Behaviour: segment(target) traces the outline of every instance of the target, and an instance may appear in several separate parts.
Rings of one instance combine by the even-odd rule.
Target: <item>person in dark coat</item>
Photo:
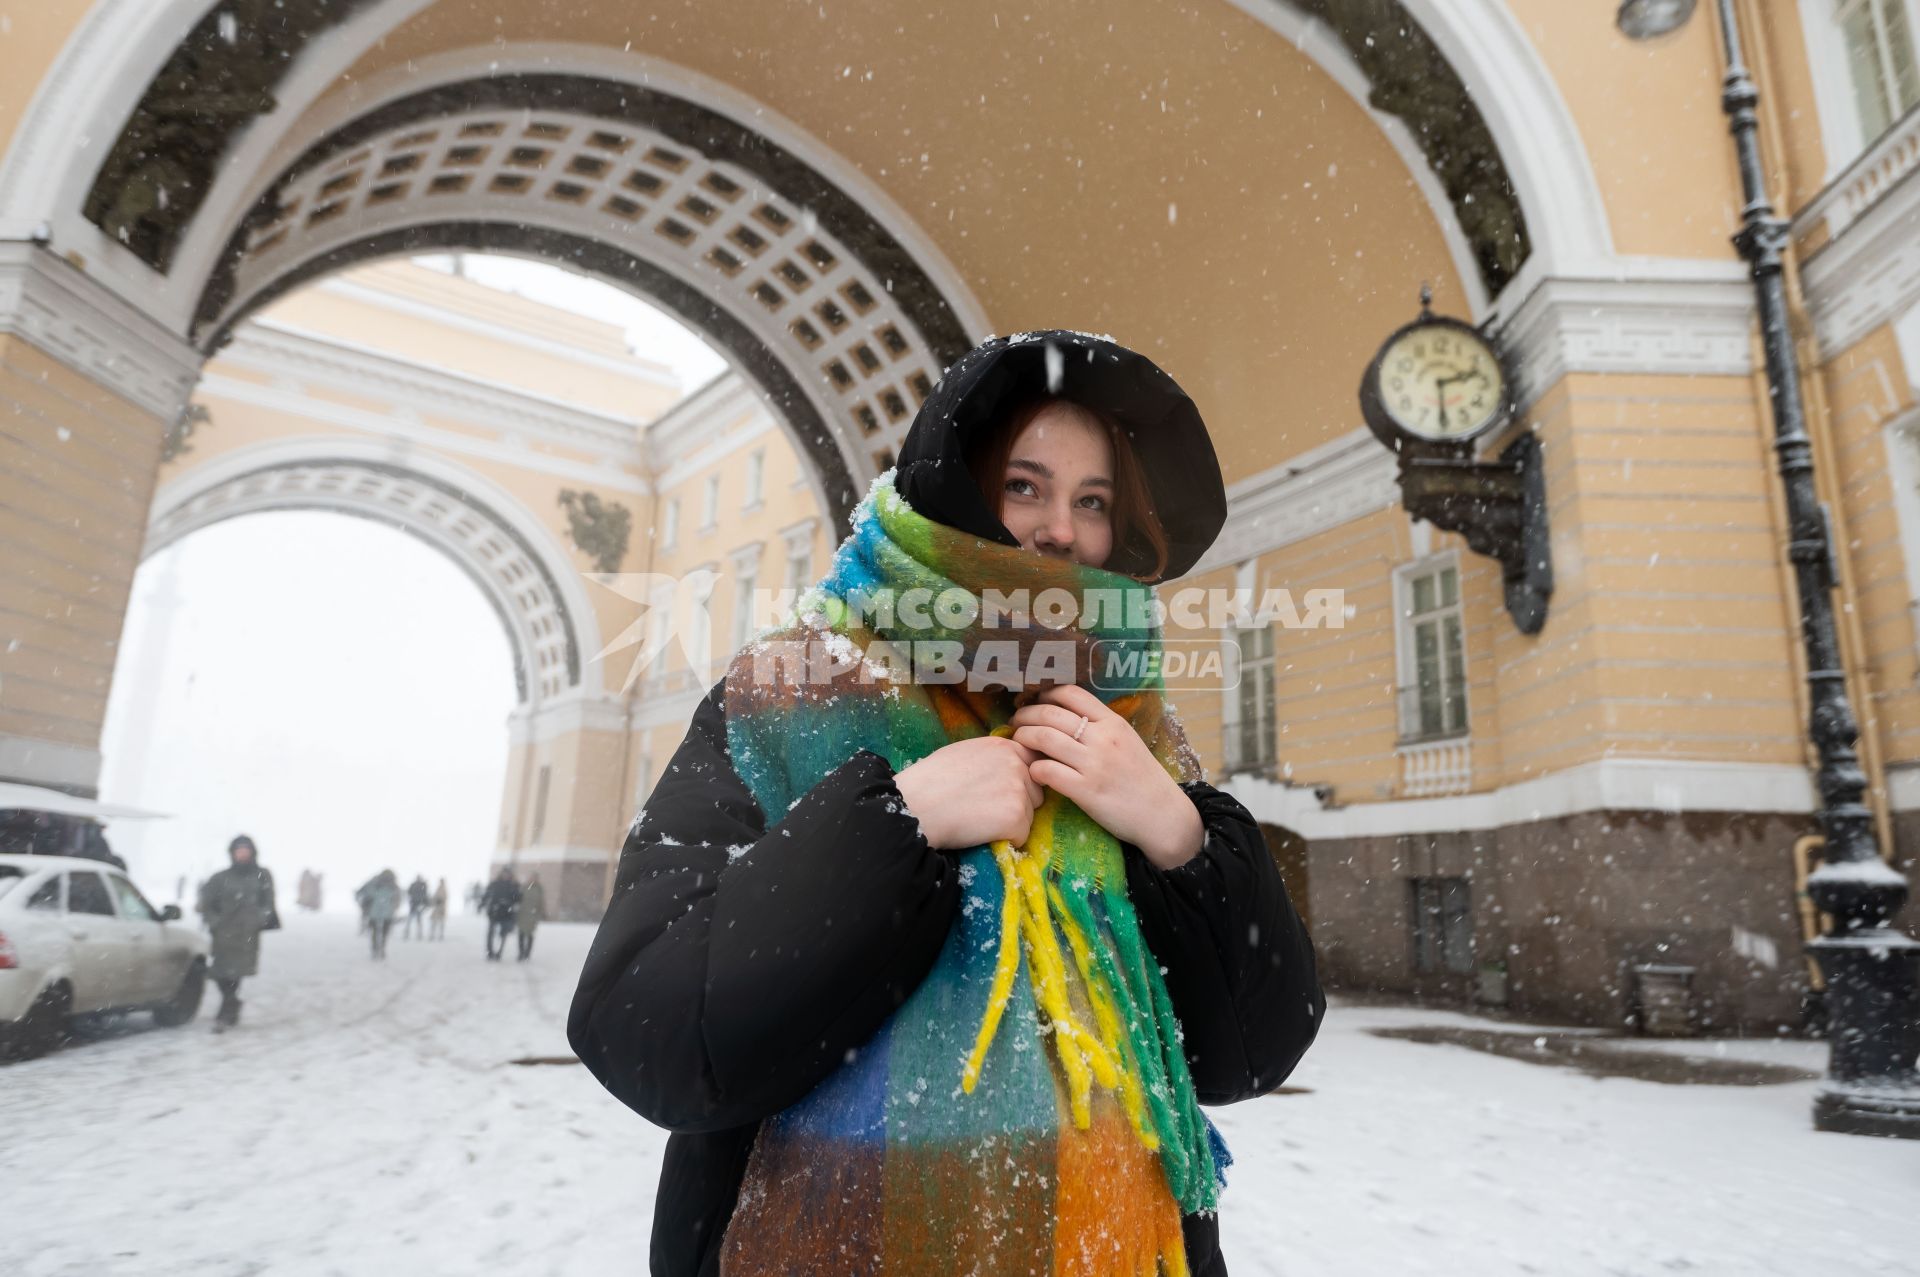
[[[403,940],[413,938],[416,933],[423,939],[426,934],[427,912],[431,903],[431,891],[423,875],[417,875],[407,889],[408,914],[403,933]]]
[[[763,1122],[791,1107],[852,1060],[930,973],[963,904],[955,852],[987,840],[967,824],[986,797],[988,776],[926,766],[952,744],[899,771],[871,749],[854,752],[784,811],[763,812],[729,756],[725,678],[697,706],[688,733],[625,839],[612,898],[587,958],[569,1016],[569,1038],[578,1056],[613,1095],[670,1133],[659,1181],[650,1248],[655,1277],[708,1277],[719,1272],[721,1250]],[[1225,494],[1211,444],[1192,401],[1150,360],[1103,339],[1058,332],[987,341],[951,368],[914,420],[895,471],[894,488],[917,514],[986,540],[1043,553],[1086,554],[1032,518],[1007,462],[1011,420],[1051,394],[1115,422],[1149,487],[1156,526],[1115,527],[1095,564],[1145,580],[1175,578],[1191,569],[1224,523]],[[1162,970],[1197,1099],[1212,1106],[1248,1100],[1279,1087],[1315,1038],[1325,1010],[1311,943],[1254,820],[1239,802],[1199,779],[1177,784],[1185,803],[1164,809],[1153,855],[1123,838],[1126,887],[1144,939]],[[1198,1277],[1224,1277],[1216,1215],[1196,1212],[1181,1219],[1188,1270]],[[1036,768],[1041,754],[1026,748],[1019,757]]]
[[[514,879],[510,868],[502,867],[483,893],[481,907],[488,920],[486,956],[488,960],[499,960],[506,946],[508,937],[514,933],[517,909],[521,898],[521,889]]]
[[[370,938],[371,956],[377,960],[384,960],[392,925],[397,916],[402,899],[402,892],[395,874],[390,868],[378,873],[363,889],[364,898],[362,905]]]
[[[257,849],[249,836],[239,835],[229,843],[230,866],[209,878],[200,890],[198,908],[211,933],[211,961],[209,974],[221,994],[221,1004],[212,1025],[216,1033],[238,1024],[242,1003],[237,994],[241,981],[258,973],[259,937],[263,931],[279,927],[272,876],[257,860]]]

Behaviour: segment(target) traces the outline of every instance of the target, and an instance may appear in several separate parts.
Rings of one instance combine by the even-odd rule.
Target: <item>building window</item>
[[[1465,877],[1422,877],[1409,879],[1409,890],[1413,959],[1416,971],[1468,974],[1474,972],[1473,935],[1469,882]]]
[[[753,603],[757,577],[757,566],[736,567],[735,578],[735,590],[730,647],[736,650],[743,646],[754,631]]]
[[[798,539],[789,543],[786,574],[786,588],[797,593],[811,584],[811,546],[808,540]]]
[[[748,458],[746,477],[746,493],[743,509],[749,511],[760,506],[763,500],[766,456],[765,448],[754,451]]]
[[[1399,576],[1400,613],[1397,640],[1400,670],[1400,733],[1403,741],[1418,741],[1466,734],[1468,729],[1462,610],[1459,594],[1457,564],[1451,562],[1403,569]]]
[[[680,503],[678,497],[669,499],[665,504],[662,522],[661,547],[667,550],[673,549],[677,543],[677,533],[680,511]]]
[[[1916,69],[1909,0],[1839,0],[1836,11],[1864,141],[1870,142],[1885,132],[1893,123],[1920,102],[1920,69]]]
[[[705,484],[702,510],[701,531],[707,531],[716,526],[719,504],[721,480],[718,474],[708,477]]]
[[[1234,691],[1236,712],[1228,726],[1228,770],[1247,770],[1263,768],[1271,764],[1275,757],[1274,655],[1272,625],[1235,629],[1234,634],[1240,653],[1238,684]]]

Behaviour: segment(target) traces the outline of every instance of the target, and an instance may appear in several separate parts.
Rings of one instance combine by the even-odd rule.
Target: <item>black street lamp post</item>
[[[1920,1044],[1920,944],[1890,925],[1908,897],[1908,883],[1881,857],[1855,746],[1859,728],[1846,691],[1830,596],[1837,579],[1828,514],[1816,496],[1799,376],[1789,324],[1781,254],[1789,229],[1767,199],[1757,131],[1758,91],[1744,64],[1732,0],[1717,0],[1726,64],[1722,102],[1731,123],[1743,188],[1742,229],[1732,238],[1754,281],[1775,433],[1774,446],[1785,494],[1811,701],[1809,731],[1818,751],[1819,819],[1825,834],[1824,862],[1807,881],[1812,901],[1835,918],[1833,931],[1809,944],[1826,981],[1831,1044],[1828,1076],[1815,1101],[1814,1125],[1821,1130],[1920,1138],[1920,1075],[1914,1067]]]

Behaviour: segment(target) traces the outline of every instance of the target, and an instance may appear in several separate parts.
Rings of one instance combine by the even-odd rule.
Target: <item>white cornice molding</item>
[[[645,427],[644,436],[652,471],[659,473],[671,470],[712,437],[713,433],[758,403],[753,390],[739,374],[730,370],[713,378]]]
[[[523,431],[514,431],[501,441],[488,440],[422,424],[413,410],[401,408],[389,413],[373,412],[306,394],[292,377],[267,385],[209,372],[201,381],[201,391],[206,397],[247,404],[333,427],[340,427],[375,440],[407,441],[443,453],[482,458],[533,472],[542,473],[636,496],[650,496],[653,490],[644,478],[609,462],[587,464],[553,456],[525,446]]]
[[[102,767],[101,751],[22,735],[0,733],[0,780],[45,786],[95,798]]]
[[[681,387],[670,369],[637,355],[624,359],[584,350],[556,339],[468,313],[456,308],[405,295],[346,277],[334,276],[314,285],[319,291],[506,344],[522,347],[537,353],[623,377],[653,387],[667,387],[677,392]],[[502,292],[502,304],[508,304],[513,294]]]
[[[737,577],[743,575],[756,574],[764,555],[766,541],[754,541],[736,548],[728,553],[728,560],[730,572]]]
[[[1526,408],[1569,373],[1615,373],[1685,375],[1751,375],[1752,285],[1738,262],[1687,263],[1647,263],[1647,274],[1618,279],[1543,278],[1518,302],[1500,331],[1515,366],[1517,404]]]
[[[1518,401],[1523,408],[1570,373],[1701,374],[1749,375],[1753,302],[1751,286],[1738,262],[1639,259],[1633,262],[1637,277],[1624,279],[1546,278],[1525,276],[1501,299],[1516,306],[1501,335],[1516,368]],[[1228,488],[1229,514],[1221,535],[1189,576],[1240,562],[1399,502],[1394,458],[1363,425]]]
[[[776,427],[773,418],[762,409],[743,427],[713,438],[662,471],[656,471],[655,487],[662,492],[671,491],[694,476],[758,440]],[[712,425],[715,430],[721,429],[727,418],[718,416]]]
[[[532,708],[518,708],[508,718],[509,745],[545,742],[565,736],[588,732],[623,733],[628,727],[627,711],[623,701],[615,697],[587,693],[549,701]],[[597,664],[596,658],[583,654],[587,668]]]
[[[1652,758],[1612,757],[1482,793],[1323,807],[1310,784],[1285,785],[1240,775],[1221,782],[1219,788],[1240,800],[1257,820],[1286,828],[1311,841],[1450,831],[1495,830],[1596,811],[1740,812],[1806,815],[1816,810],[1812,778],[1804,767]]]
[[[1845,351],[1878,326],[1900,317],[1920,300],[1920,168],[1909,168],[1892,187],[1805,260],[1801,270],[1802,285],[1823,356],[1830,358]]]
[[[711,687],[711,683],[691,687],[681,691],[641,698],[634,712],[634,726],[636,730],[645,730],[669,724],[684,726],[689,725],[696,709]]]
[[[810,550],[820,519],[818,515],[810,515],[780,529],[778,534],[785,541],[789,555],[803,549]]]
[[[531,434],[562,447],[588,450],[621,464],[644,467],[640,421],[583,408],[502,383],[452,372],[351,342],[274,323],[255,322],[241,326],[233,342],[214,358],[213,368],[225,363],[271,375],[324,383],[366,398],[386,399],[417,412],[451,415],[484,427]]]
[[[1194,576],[1244,561],[1398,502],[1394,456],[1363,426],[1299,455],[1293,460],[1228,486],[1229,513],[1221,534],[1188,575]]]
[[[76,268],[37,245],[21,241],[0,241],[0,335],[19,338],[169,425],[189,399],[203,360],[197,351]]]

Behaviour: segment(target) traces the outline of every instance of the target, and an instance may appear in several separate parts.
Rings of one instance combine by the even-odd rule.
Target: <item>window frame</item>
[[[1234,710],[1227,740],[1228,771],[1262,771],[1277,763],[1277,660],[1274,624],[1232,627],[1230,632],[1239,652],[1236,683],[1232,690]],[[1250,681],[1262,678],[1265,685],[1265,696],[1255,700],[1250,721],[1248,697],[1253,694]],[[1249,659],[1248,644],[1250,636],[1264,649]],[[1249,721],[1252,725],[1253,749],[1248,751]]]
[[[680,498],[676,495],[666,499],[663,507],[662,530],[660,545],[661,549],[670,551],[676,548],[678,540],[678,527],[680,515]]]
[[[1859,159],[1885,133],[1867,136],[1866,124],[1861,115],[1843,21],[1847,7],[1861,0],[1799,0],[1799,10],[1826,163],[1822,183],[1830,182]],[[1920,59],[1920,0],[1900,0],[1904,7],[1909,41]],[[1889,129],[1903,119],[1918,106],[1894,113]],[[1920,76],[1920,61],[1916,61],[1916,74]]]
[[[1474,922],[1471,879],[1464,875],[1433,875],[1408,876],[1409,958],[1415,975],[1449,976],[1471,975],[1476,971],[1477,937]],[[1464,939],[1455,922],[1464,919]],[[1422,923],[1427,918],[1434,920],[1431,930]],[[1456,912],[1448,907],[1454,902],[1460,906]]]
[[[1396,671],[1395,694],[1396,743],[1402,746],[1468,738],[1472,732],[1473,719],[1470,670],[1471,654],[1466,637],[1464,581],[1458,549],[1449,549],[1395,566],[1393,579],[1394,631]],[[1459,695],[1462,723],[1456,728],[1446,726],[1444,721],[1448,702],[1444,636],[1437,656],[1442,673],[1441,700],[1443,723],[1439,731],[1427,732],[1419,722],[1417,696],[1419,673],[1417,629],[1429,617],[1445,618],[1448,614],[1457,618],[1460,650]],[[1455,587],[1453,602],[1421,614],[1419,621],[1411,613],[1416,582],[1429,576],[1437,577],[1452,569]]]
[[[765,446],[754,450],[748,455],[746,473],[746,491],[742,506],[742,513],[749,513],[759,508],[764,504],[767,451]]]
[[[116,920],[119,916],[112,891],[105,882],[103,873],[93,870],[68,870],[65,875],[69,880],[64,889],[65,905],[63,912],[68,916],[103,917]],[[77,911],[74,908],[75,896],[75,880],[83,876],[90,877],[98,883],[106,909]]]

